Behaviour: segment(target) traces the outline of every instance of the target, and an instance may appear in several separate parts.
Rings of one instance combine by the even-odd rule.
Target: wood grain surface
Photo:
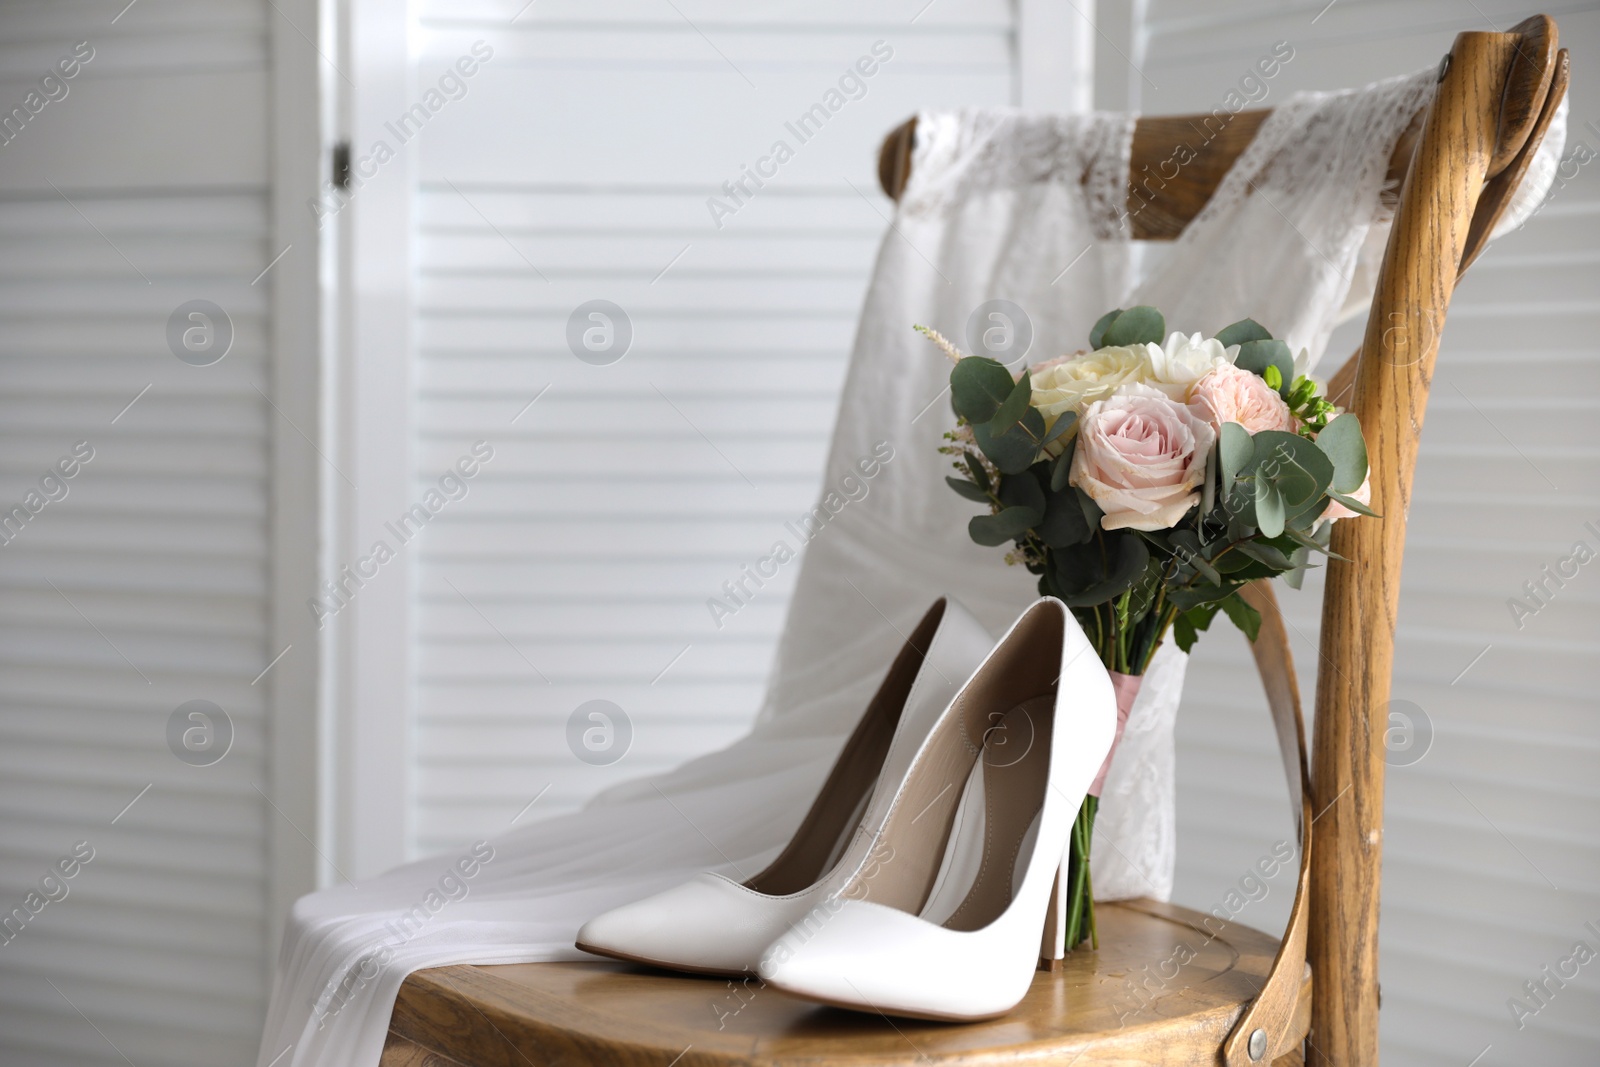
[[[1331,546],[1343,560],[1329,561],[1324,598],[1313,751],[1313,794],[1317,810],[1311,884],[1313,921],[1308,944],[1312,971],[1322,977],[1313,992],[1315,1022],[1307,1044],[1311,1064],[1368,1067],[1378,1064],[1378,936],[1386,727],[1401,571],[1413,471],[1438,344],[1476,203],[1494,155],[1502,92],[1519,39],[1510,34],[1462,33],[1454,43],[1451,61],[1428,112],[1392,228],[1364,338],[1351,407],[1365,432],[1372,471],[1372,507],[1382,518],[1339,522]]]
[[[760,984],[680,975],[603,961],[439,968],[410,975],[400,992],[382,1067],[436,1067],[422,1053],[444,1055],[443,1067],[523,1067],[552,1064],[613,1064],[625,1067],[818,1064],[857,1065],[1074,1063],[1077,1067],[1131,1067],[1157,1063],[1178,1067],[1217,1067],[1220,1044],[1266,977],[1278,947],[1278,940],[1253,929],[1173,905],[1137,901],[1099,905],[1100,950],[1072,953],[1056,972],[1038,972],[1024,1003],[1003,1019],[973,1024],[944,1024],[885,1018],[817,1006]],[[1300,1035],[1309,1025],[1311,979],[1303,979],[1290,1024]]]

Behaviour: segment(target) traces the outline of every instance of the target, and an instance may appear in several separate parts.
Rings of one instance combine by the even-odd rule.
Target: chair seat
[[[815,1005],[748,981],[685,976],[605,961],[435,968],[410,975],[399,992],[381,1067],[524,1067],[557,1063],[705,1067],[710,1065],[881,1064],[1060,1062],[1081,1067],[1158,1063],[1179,1067],[1219,1064],[1220,1046],[1270,971],[1278,939],[1233,922],[1211,935],[1219,920],[1175,905],[1139,900],[1097,906],[1100,948],[1071,953],[1058,970],[1038,973],[1023,1004],[1002,1019],[970,1024],[932,1023],[854,1013]],[[1304,978],[1291,1025],[1300,1037],[1309,1029],[1311,978]],[[1278,1060],[1280,1066],[1300,1063],[1296,1056]]]

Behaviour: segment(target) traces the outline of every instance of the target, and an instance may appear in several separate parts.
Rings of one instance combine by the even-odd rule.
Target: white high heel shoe
[[[851,851],[862,861],[826,901],[767,950],[759,975],[778,989],[835,1006],[938,1020],[968,1021],[1004,1015],[1025,996],[1041,956],[1059,959],[1062,896],[1053,891],[1079,805],[1114,741],[1117,708],[1110,678],[1069,610],[1057,599],[1045,597],[1026,610],[962,689],[924,741],[875,840]]]
[[[576,947],[591,953],[694,973],[741,975],[754,973],[764,949],[816,906],[831,888],[828,879],[855,840],[865,812],[887,805],[928,730],[991,647],[990,635],[958,602],[943,597],[931,607],[901,649],[793,838],[779,856],[758,874],[742,883],[709,871],[675,887],[594,917],[577,932]]]

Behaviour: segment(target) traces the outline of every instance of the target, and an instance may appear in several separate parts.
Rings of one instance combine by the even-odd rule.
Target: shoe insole
[[[1039,702],[1030,702],[1007,713],[985,736],[980,757],[974,762],[957,804],[947,844],[930,894],[919,915],[927,921],[957,929],[977,929],[997,917],[1010,902],[1030,862],[1042,812],[1042,781],[1048,770],[1048,731],[1038,721]]]

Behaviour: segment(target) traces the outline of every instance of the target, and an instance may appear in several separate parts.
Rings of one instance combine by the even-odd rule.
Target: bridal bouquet
[[[944,436],[959,476],[946,478],[953,491],[987,508],[969,521],[969,536],[981,546],[1011,546],[1006,559],[1037,575],[1040,594],[1058,597],[1072,609],[1112,675],[1119,704],[1118,738],[1152,655],[1169,630],[1186,652],[1220,611],[1254,641],[1261,619],[1239,592],[1250,581],[1282,574],[1297,589],[1313,553],[1327,554],[1331,520],[1370,512],[1366,445],[1354,415],[1340,414],[1296,364],[1288,345],[1248,318],[1209,337],[1166,332],[1161,312],[1142,306],[1106,313],[1089,333],[1090,350],[1032,365],[1017,375],[994,359],[964,355],[933,330],[917,327],[955,361],[949,384],[958,427]],[[1067,946],[1095,937],[1088,857],[1104,766],[1077,816],[1069,858]]]

